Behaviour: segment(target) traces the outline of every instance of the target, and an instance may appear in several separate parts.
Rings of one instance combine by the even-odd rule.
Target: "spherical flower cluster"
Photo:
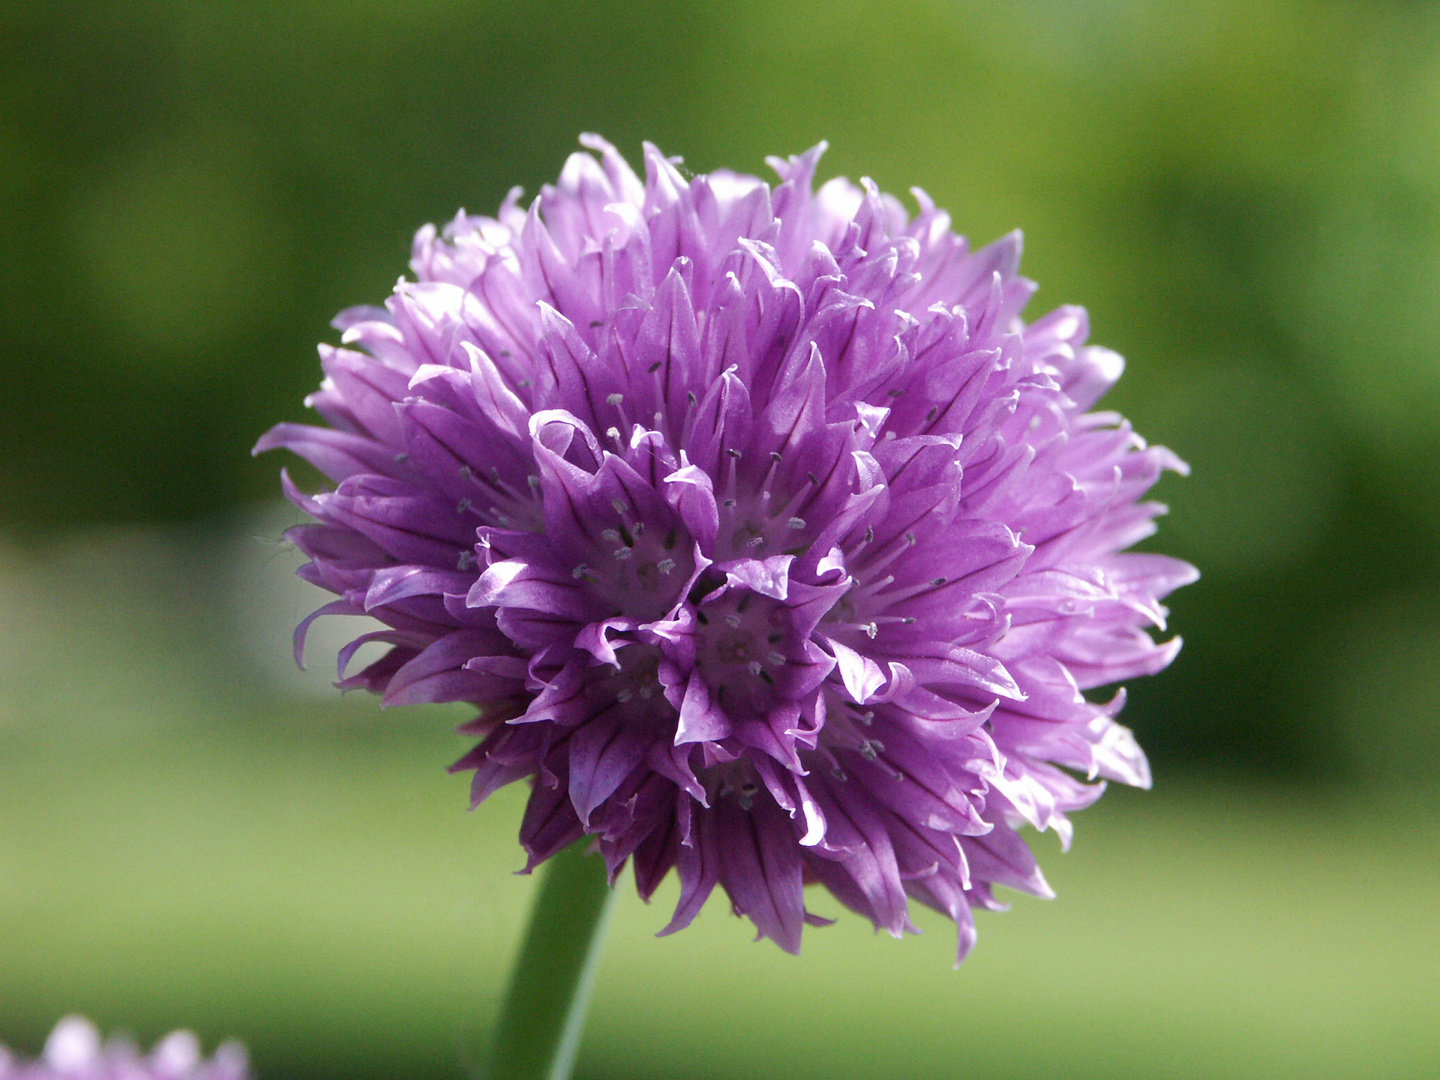
[[[114,1037],[102,1045],[100,1033],[90,1021],[74,1015],[61,1020],[50,1035],[40,1058],[32,1061],[21,1060],[0,1044],[0,1080],[249,1080],[248,1057],[239,1042],[222,1043],[212,1058],[203,1058],[198,1038],[189,1031],[175,1031],[160,1041],[149,1055],[141,1055],[133,1043]]]
[[[1176,457],[1144,443],[1117,414],[1087,411],[1122,372],[1120,356],[1090,345],[1085,311],[1064,306],[1028,325],[1019,317],[1036,286],[1018,274],[1018,233],[973,253],[922,191],[916,217],[868,181],[811,183],[823,147],[773,165],[780,184],[728,172],[689,177],[651,146],[643,182],[610,145],[592,136],[527,211],[514,190],[495,218],[466,216],[416,235],[411,270],[383,308],[350,309],[336,320],[345,348],[321,347],[325,380],[308,401],[330,427],[279,424],[255,449],[290,448],[335,481],[336,489],[308,496],[285,477],[286,494],[317,521],[288,533],[310,559],[301,576],[339,596],[315,614],[370,614],[386,624],[341,652],[341,685],[383,693],[385,703],[475,702],[477,747],[455,766],[473,772],[474,802],[523,777],[534,781],[519,835],[532,867],[588,834],[616,877],[628,860],[646,899],[674,868],[681,892],[668,932],[688,925],[717,884],[764,935],[793,952],[810,921],[802,886],[812,881],[896,936],[910,929],[909,898],[956,920],[962,958],[975,940],[971,907],[997,907],[994,885],[1045,895],[1049,890],[1017,827],[1053,828],[1069,843],[1068,813],[1095,801],[1106,777],[1147,786],[1147,761],[1116,715],[1124,695],[1095,703],[1083,692],[1164,668],[1179,648],[1146,632],[1165,624],[1160,598],[1196,576],[1191,566],[1159,555],[1119,553],[1152,531],[1160,506],[1138,500]],[[389,651],[354,675],[345,670],[358,647],[378,640]]]

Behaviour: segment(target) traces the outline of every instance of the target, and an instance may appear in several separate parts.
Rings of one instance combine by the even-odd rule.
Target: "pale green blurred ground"
[[[445,711],[379,714],[371,700],[335,701],[324,672],[341,632],[320,630],[308,678],[289,667],[287,634],[318,599],[293,581],[274,499],[279,459],[251,461],[246,450],[272,421],[304,419],[301,399],[319,377],[313,347],[339,307],[380,300],[403,268],[413,228],[553,179],[580,130],[602,131],[633,158],[647,137],[697,168],[763,169],[763,157],[831,141],[822,171],[925,187],[978,243],[1023,226],[1026,271],[1042,283],[1032,314],[1070,300],[1089,306],[1095,338],[1131,361],[1111,404],[1193,463],[1194,476],[1160,484],[1172,509],[1155,547],[1194,560],[1206,577],[1175,598],[1172,625],[1188,642],[1172,670],[1134,685],[1126,715],[1157,765],[1154,794],[1115,792],[1078,819],[1074,853],[1039,839],[1059,900],[984,919],[978,952],[957,975],[944,927],[898,945],[844,919],[794,960],[757,945],[717,905],[686,935],[653,941],[665,914],[630,902],[621,911],[583,1064],[590,1078],[771,1076],[1420,1077],[1440,1074],[1440,846],[1440,6],[1413,2],[1075,0],[735,3],[302,0],[282,6],[198,0],[0,0],[0,626],[0,1040],[33,1051],[60,1012],[77,1008],[148,1038],[181,1023],[250,1042],[264,1079],[462,1075],[499,989],[529,883],[514,876],[515,793],[468,817],[463,782],[442,770],[463,748]]]
[[[282,639],[306,587],[288,577],[297,555],[266,539],[278,522],[273,514],[216,533],[111,529],[75,539],[40,556],[8,550],[0,560],[0,619],[10,632],[0,683],[0,1032],[32,1050],[57,1015],[76,1010],[149,1039],[182,1022],[213,1040],[235,1033],[249,1041],[263,1076],[459,1076],[476,1062],[524,917],[531,881],[515,876],[520,790],[466,815],[466,781],[443,770],[466,746],[450,729],[466,713],[439,707],[380,713],[373,700],[325,692],[323,662],[304,676],[289,669]],[[1440,865],[1434,804],[1353,784],[1294,790],[1162,772],[1156,793],[1115,790],[1078,820],[1076,849],[1062,856],[1053,837],[1036,838],[1058,900],[1021,898],[1007,915],[981,915],[981,945],[959,972],[952,971],[953,935],[942,919],[920,917],[926,935],[899,943],[875,934],[820,895],[810,903],[841,923],[808,935],[803,957],[786,957],[713,903],[691,931],[657,940],[673,887],[648,909],[627,892],[608,946],[582,1076],[677,1078],[974,1076],[1408,1078],[1440,1072]],[[157,592],[151,574],[189,559],[171,592]],[[255,622],[273,610],[286,618],[267,630]]]
[[[673,888],[648,907],[625,895],[610,939],[581,1070],[583,1076],[680,1078],[969,1076],[1419,1078],[1440,1072],[1440,933],[1429,898],[1440,872],[1432,826],[1356,799],[1270,798],[1217,786],[1114,799],[1081,823],[1076,849],[1064,857],[1042,840],[1057,901],[1021,901],[1007,915],[982,917],[980,947],[959,972],[951,971],[952,934],[940,918],[920,918],[926,935],[896,943],[849,919],[809,937],[800,959],[750,941],[746,926],[713,904],[689,932],[656,940]],[[461,812],[465,784],[439,772],[457,746],[433,714],[398,739],[367,725],[289,716],[225,726],[226,735],[154,730],[119,746],[76,725],[30,739],[8,734],[0,777],[0,813],[27,826],[0,833],[0,947],[6,958],[0,984],[8,1028],[35,1039],[59,1013],[75,1009],[153,1036],[182,1017],[210,1037],[244,1033],[265,1075],[458,1076],[475,1055],[473,1032],[491,1017],[531,883],[511,876],[519,799],[511,794],[469,818]],[[26,809],[42,799],[49,811],[38,821]],[[24,768],[12,764],[17,744],[29,750]]]

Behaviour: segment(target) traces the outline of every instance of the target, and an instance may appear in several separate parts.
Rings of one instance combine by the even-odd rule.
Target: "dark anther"
[[[660,370],[662,363],[661,361],[655,361],[648,369],[648,373],[653,374]]]

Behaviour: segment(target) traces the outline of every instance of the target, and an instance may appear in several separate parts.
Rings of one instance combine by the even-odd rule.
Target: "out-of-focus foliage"
[[[1035,308],[1074,300],[1089,305],[1095,335],[1132,361],[1113,403],[1193,462],[1196,475],[1161,487],[1175,508],[1160,546],[1193,559],[1208,577],[1175,601],[1189,647],[1172,674],[1138,689],[1129,713],[1161,767],[1184,760],[1314,775],[1345,766],[1351,731],[1299,675],[1322,667],[1361,672],[1336,650],[1362,647],[1366,634],[1309,634],[1299,628],[1391,620],[1386,633],[1408,635],[1406,597],[1438,586],[1433,551],[1440,528],[1440,18],[1431,6],[1225,0],[1200,6],[1129,2],[751,4],[346,2],[249,5],[151,0],[147,3],[8,4],[0,13],[0,254],[11,286],[0,293],[7,406],[0,437],[0,520],[19,532],[100,522],[194,518],[274,494],[274,460],[253,463],[243,451],[275,418],[296,417],[318,373],[312,349],[336,309],[385,296],[419,223],[495,206],[512,182],[535,188],[554,173],[580,130],[599,130],[631,153],[648,137],[697,168],[761,169],[762,156],[832,141],[825,169],[927,188],[978,242],[1020,225],[1032,237],[1025,267],[1044,286]]]

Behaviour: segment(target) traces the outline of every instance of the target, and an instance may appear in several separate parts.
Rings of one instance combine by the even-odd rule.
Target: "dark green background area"
[[[1190,558],[1205,578],[1174,597],[1171,629],[1187,641],[1171,671],[1132,685],[1125,715],[1152,756],[1159,792],[1107,802],[1079,820],[1076,853],[1045,852],[1062,899],[1047,909],[1029,904],[985,924],[978,957],[952,976],[943,927],[900,947],[837,927],[798,965],[748,949],[716,904],[697,940],[650,941],[658,911],[623,912],[586,1067],[592,1076],[841,1075],[965,1074],[1411,1076],[1436,1062],[1437,1000],[1361,992],[1354,1032],[1335,1019],[1342,972],[1362,969],[1376,989],[1440,968],[1434,829],[1440,730],[1440,12],[1433,4],[1024,0],[1017,3],[480,3],[451,0],[253,3],[0,1],[0,782],[0,860],[0,1038],[32,1050],[58,1012],[77,1008],[150,1036],[179,1023],[246,1037],[271,1080],[290,1075],[458,1075],[457,1053],[436,1013],[465,991],[486,1024],[510,945],[458,936],[453,965],[483,955],[455,985],[426,975],[454,926],[414,925],[393,948],[370,938],[405,912],[404,890],[353,923],[353,941],[300,961],[274,942],[345,905],[319,875],[289,887],[349,786],[391,792],[393,838],[384,851],[342,826],[326,866],[343,879],[352,854],[400,882],[410,848],[452,861],[454,902],[513,865],[513,811],[463,818],[463,782],[442,780],[453,714],[375,714],[373,701],[333,701],[282,672],[285,628],[316,599],[282,582],[295,560],[275,546],[278,455],[251,459],[253,440],[277,419],[300,420],[336,310],[386,297],[420,223],[493,209],[515,183],[532,193],[557,174],[579,131],[599,131],[636,162],[645,138],[699,170],[764,171],[763,158],[830,141],[821,174],[870,175],[888,191],[923,186],[977,244],[1021,226],[1036,315],[1061,302],[1088,306],[1095,340],[1126,354],[1129,370],[1107,402],[1195,467],[1156,489],[1173,510],[1149,547]],[[198,885],[168,904],[144,902],[151,867],[208,867],[205,840],[170,828],[215,747],[245,784],[198,816],[231,839],[230,886],[259,912],[247,922]],[[917,1048],[890,1068],[863,1029],[870,1009]],[[906,957],[870,1005],[845,980],[900,949]],[[263,848],[283,820],[268,793],[276,784],[305,828],[282,854]],[[907,985],[941,996],[932,1021],[904,1020]],[[809,994],[855,1025],[830,1050]],[[1099,931],[1107,890],[1123,887],[1135,918]],[[144,964],[176,934],[191,977]],[[1213,947],[1160,933],[1180,917],[1213,930]],[[672,1046],[675,1066],[637,1059],[639,1047]],[[365,956],[388,955],[403,969],[392,986]],[[524,890],[501,902],[504,927],[518,926]],[[991,1036],[955,1040],[977,1011]],[[714,1042],[696,1028],[739,1010]],[[703,986],[729,1001],[706,1021]],[[1377,930],[1374,902],[1405,938]],[[112,896],[128,914],[95,921]]]

